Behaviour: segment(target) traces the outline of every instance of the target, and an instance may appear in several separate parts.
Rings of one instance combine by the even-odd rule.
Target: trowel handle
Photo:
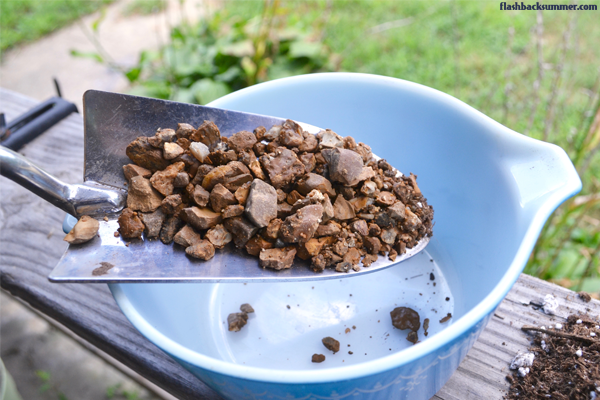
[[[0,173],[45,200],[71,215],[78,217],[82,215],[103,215],[118,212],[124,207],[126,200],[126,195],[122,190],[104,188],[87,184],[81,185],[73,185],[67,184],[54,177],[32,163],[22,155],[0,145]]]

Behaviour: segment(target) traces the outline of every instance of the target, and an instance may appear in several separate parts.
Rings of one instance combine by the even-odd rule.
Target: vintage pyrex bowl
[[[417,173],[420,187],[435,210],[434,238],[422,255],[384,271],[355,278],[319,282],[264,284],[113,284],[110,289],[123,312],[140,332],[227,399],[430,399],[451,376],[521,272],[546,219],[557,206],[581,189],[581,182],[567,154],[557,146],[532,139],[508,129],[455,98],[425,86],[393,78],[363,74],[333,73],[293,77],[260,84],[228,95],[210,104],[217,107],[289,118],[327,128],[369,144],[375,153],[406,173]],[[419,330],[420,343],[413,346],[406,339],[406,332],[392,328],[389,313],[395,306],[411,306],[431,322],[428,338]],[[241,332],[227,332],[225,317],[248,301],[256,310]],[[327,335],[339,339],[343,347],[336,355],[321,346],[321,339]],[[325,353],[327,360],[320,364],[310,363],[312,353]],[[438,321],[450,311],[454,317],[444,324]],[[434,272],[436,287],[430,279],[430,272]]]

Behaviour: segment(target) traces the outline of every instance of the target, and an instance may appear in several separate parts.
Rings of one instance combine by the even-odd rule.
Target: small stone
[[[149,179],[153,187],[164,196],[168,196],[172,194],[174,189],[173,181],[179,172],[183,172],[185,165],[183,162],[177,162],[166,167],[163,171],[159,171],[153,174],[153,176]]]
[[[137,165],[151,171],[163,170],[169,165],[169,161],[164,158],[161,150],[151,146],[148,142],[148,138],[144,136],[137,138],[128,145],[126,149],[126,155]]]
[[[331,196],[335,196],[336,194],[335,190],[334,190],[330,181],[324,177],[318,174],[312,173],[308,173],[300,179],[296,185],[296,189],[300,194],[305,195],[316,189],[322,193]]]
[[[408,231],[412,231],[418,228],[422,223],[418,216],[411,211],[409,207],[405,207],[405,219],[403,225],[402,225],[404,229]]]
[[[247,313],[254,313],[255,311],[251,305],[247,303],[245,303],[241,305],[240,308],[241,311]]]
[[[122,237],[128,239],[141,238],[145,227],[142,222],[138,216],[138,214],[129,208],[125,208],[121,214],[118,219],[119,226],[120,226],[118,230],[121,236]]]
[[[228,138],[228,144],[230,148],[237,152],[239,152],[243,150],[252,149],[253,145],[257,142],[257,138],[253,133],[246,131],[240,131]]]
[[[248,314],[245,312],[241,312],[239,313],[233,313],[229,314],[227,319],[228,325],[228,330],[233,332],[237,332],[241,330],[242,326],[243,328],[247,323],[248,318]]]
[[[210,197],[210,193],[200,185],[198,184],[199,185],[195,185],[194,190],[192,194],[192,198],[196,204],[200,207],[206,207],[208,204]]]
[[[83,215],[78,221],[68,234],[62,239],[70,244],[79,244],[87,242],[94,238],[97,234],[99,229],[99,222],[95,219],[89,216]]]
[[[173,215],[166,218],[166,219],[161,229],[159,236],[160,240],[165,244],[169,244],[172,242],[177,231],[182,227],[183,223],[180,219]]]
[[[178,213],[184,206],[182,203],[182,199],[180,194],[176,194],[165,197],[162,202],[161,208],[164,213],[170,215]]]
[[[344,145],[343,138],[336,133],[328,129],[328,130],[319,132],[319,135],[321,135],[320,145],[324,148],[335,148],[333,147],[343,148]]]
[[[272,220],[271,220],[266,228],[265,233],[266,237],[270,239],[275,240],[279,237],[279,233],[283,222],[280,218],[276,218]]]
[[[306,243],[311,238],[312,238],[318,227],[323,213],[323,207],[319,204],[304,206],[294,214],[286,218],[281,227],[280,234],[282,240],[288,243]]]
[[[351,219],[355,217],[355,213],[354,208],[350,202],[349,202],[340,195],[338,195],[334,204],[333,203],[334,217],[339,220],[344,220]]]
[[[251,183],[252,182],[248,182],[239,187],[235,192],[234,195],[240,205],[245,205],[249,194]]]
[[[159,208],[152,213],[138,213],[138,215],[142,221],[145,226],[145,234],[147,238],[154,238],[158,237],[162,226],[166,218],[166,216],[162,210]]]
[[[249,194],[246,202],[245,211],[247,218],[259,227],[266,227],[272,219],[277,218],[277,193],[274,187],[259,179],[255,179],[251,184]]]
[[[334,354],[340,350],[340,342],[335,339],[331,337],[326,337],[322,339],[322,341],[323,345],[329,350],[333,352]]]
[[[193,229],[190,225],[185,225],[174,237],[174,242],[186,248],[193,245],[197,243],[201,240],[201,236],[196,232]]]
[[[221,184],[215,185],[210,194],[209,200],[211,205],[211,208],[217,213],[221,212],[223,209],[229,205],[233,205],[237,203],[237,201],[234,196],[226,187]]]
[[[179,138],[189,138],[190,135],[196,131],[196,130],[192,125],[185,123],[179,123],[176,132],[176,137]]]
[[[397,221],[402,222],[405,218],[405,211],[406,207],[405,206],[402,202],[398,201],[395,203],[386,210],[390,217]]]
[[[295,247],[286,247],[280,248],[267,249],[260,252],[259,259],[260,259],[259,264],[262,267],[267,268],[271,268],[277,270],[287,269],[291,267],[295,256],[297,251]]]
[[[515,370],[522,367],[531,367],[535,358],[535,354],[532,352],[528,352],[524,353],[520,351],[518,351],[517,355],[514,357],[510,365],[510,369]]]
[[[172,160],[180,155],[184,152],[184,149],[176,143],[166,142],[165,144],[164,142],[163,154],[164,158],[168,160]]]
[[[199,161],[203,163],[206,158],[210,153],[208,146],[207,147],[204,143],[198,142],[192,142],[189,147],[189,150],[194,157]]]
[[[215,249],[213,245],[207,240],[200,240],[195,244],[186,248],[186,254],[192,257],[197,258],[204,260],[208,260],[212,258],[215,253]]]
[[[370,254],[378,254],[381,247],[381,243],[379,239],[377,238],[371,237],[367,237],[363,239],[363,244],[364,246]]]
[[[396,199],[393,193],[385,191],[381,191],[376,197],[376,203],[379,205],[385,206],[389,206],[393,205],[396,201]]]
[[[154,147],[159,148],[163,148],[164,144],[173,142],[176,137],[176,132],[172,129],[160,129],[156,132],[154,137],[148,137],[148,143]]]
[[[144,178],[150,178],[152,174],[153,173],[149,170],[145,168],[138,166],[134,164],[128,164],[123,166],[123,171],[125,178],[129,181],[132,177],[139,176],[143,177]]]
[[[329,176],[332,181],[341,183],[341,184],[353,186],[360,182],[360,177],[364,164],[361,156],[354,151],[341,148],[322,150],[323,156],[326,160],[329,166]]]
[[[209,240],[213,245],[216,248],[220,249],[230,242],[233,238],[232,234],[226,230],[226,228],[221,224],[219,224],[214,227],[208,230],[205,236],[205,239]]]
[[[368,227],[366,221],[362,220],[357,220],[352,223],[351,223],[350,227],[353,232],[358,233],[363,236],[367,236],[369,233]]]
[[[392,321],[392,325],[396,328],[402,330],[409,329],[412,331],[418,331],[421,325],[420,321],[420,317],[418,313],[414,310],[408,307],[398,307],[391,311],[390,313]]]
[[[242,248],[247,242],[259,229],[259,228],[247,219],[241,216],[239,217],[235,217],[229,218],[224,221],[224,225],[227,230],[232,233],[234,237],[234,241],[237,247]]]
[[[316,231],[314,236],[317,237],[330,236],[334,236],[338,235],[341,231],[341,227],[337,222],[333,221],[329,221],[327,224],[323,224],[318,227]]]
[[[578,293],[579,298],[585,302],[587,303],[591,301],[591,297],[590,294],[582,291]]]
[[[244,212],[244,207],[241,205],[237,204],[235,205],[230,205],[224,208],[221,214],[223,219],[230,218],[238,216],[241,216]]]
[[[274,247],[274,244],[261,237],[260,235],[255,235],[246,242],[245,247],[248,254],[258,257],[261,252],[265,249],[270,249]]]
[[[194,132],[190,134],[189,138],[191,141],[204,143],[211,150],[215,147],[221,142],[221,138],[219,129],[213,122],[209,121],[204,121],[204,123]]]
[[[325,356],[322,354],[313,354],[312,357],[311,361],[314,363],[320,363],[326,360]]]
[[[247,183],[251,183],[254,179],[252,175],[250,174],[241,174],[230,178],[225,181],[224,185],[229,191],[234,192],[245,184]]]
[[[127,207],[135,211],[148,212],[153,212],[162,205],[162,197],[152,186],[150,181],[142,176],[134,176],[130,179],[130,183],[127,198]]]
[[[267,172],[273,186],[277,189],[293,181],[295,178],[304,174],[305,170],[304,164],[299,160],[294,152],[284,147],[278,147],[273,153],[267,154],[260,157],[260,162],[262,166]]]
[[[189,183],[189,175],[185,172],[182,172],[178,173],[173,181],[173,186],[176,188],[181,188],[186,187]]]
[[[188,221],[196,230],[203,230],[211,228],[215,226],[221,222],[221,215],[207,208],[190,207],[182,209]]]

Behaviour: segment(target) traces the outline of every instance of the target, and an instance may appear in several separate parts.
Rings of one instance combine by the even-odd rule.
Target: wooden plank
[[[46,278],[66,248],[61,227],[64,213],[7,179],[1,177],[2,197],[0,201],[0,241],[2,245],[0,257],[0,285],[14,295],[19,297],[43,313],[55,319],[89,342],[177,397],[183,399],[220,399],[218,395],[168,356],[138,333],[120,311],[106,285],[51,284]],[[21,153],[50,173],[68,183],[77,183],[83,181],[83,127],[81,115],[73,114],[22,149]],[[5,113],[8,121],[35,105],[35,101],[2,89],[0,93],[0,110]]]
[[[2,193],[0,201],[0,240],[2,244],[0,259],[0,284],[4,288],[70,329],[75,333],[175,396],[182,399],[219,399],[218,395],[139,334],[124,317],[105,284],[51,284],[46,278],[62,254],[66,246],[62,240],[63,235],[60,229],[64,213],[4,178],[0,178]],[[508,385],[504,378],[508,372],[508,365],[518,350],[526,350],[530,339],[519,329],[523,325],[547,325],[562,321],[571,313],[588,313],[599,315],[600,302],[584,303],[571,291],[523,274],[497,310],[489,324],[450,380],[432,399],[440,400],[501,399]],[[22,153],[51,173],[69,183],[81,182],[83,163],[83,132],[81,116],[73,114],[23,149]],[[0,88],[0,111],[5,112],[9,120],[34,105],[34,101]],[[558,316],[548,316],[528,305],[531,300],[540,304],[545,294],[554,294],[560,305]]]

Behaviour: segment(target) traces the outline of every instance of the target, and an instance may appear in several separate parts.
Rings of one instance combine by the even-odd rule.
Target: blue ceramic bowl
[[[545,221],[557,206],[580,190],[582,184],[569,158],[561,148],[526,137],[503,126],[455,98],[422,85],[386,77],[345,73],[332,73],[294,77],[256,85],[221,98],[210,105],[214,107],[285,117],[327,128],[369,144],[375,153],[405,173],[413,172],[419,175],[419,186],[435,209],[434,236],[425,254],[391,269],[359,278],[299,284],[115,284],[110,287],[117,302],[135,328],[227,399],[429,399],[446,383],[485,326],[493,312],[519,277]],[[431,320],[429,337],[412,347],[406,340],[406,333],[392,328],[389,311],[399,305],[409,305]],[[224,322],[228,314],[247,301],[257,309],[242,332],[228,332]],[[323,336],[334,336],[342,342],[342,351],[332,355],[319,342]],[[324,353],[328,359],[319,365],[309,362],[312,353]],[[434,288],[428,283],[430,271],[436,272],[438,285]],[[444,324],[437,322],[447,311],[453,314],[452,320]]]

